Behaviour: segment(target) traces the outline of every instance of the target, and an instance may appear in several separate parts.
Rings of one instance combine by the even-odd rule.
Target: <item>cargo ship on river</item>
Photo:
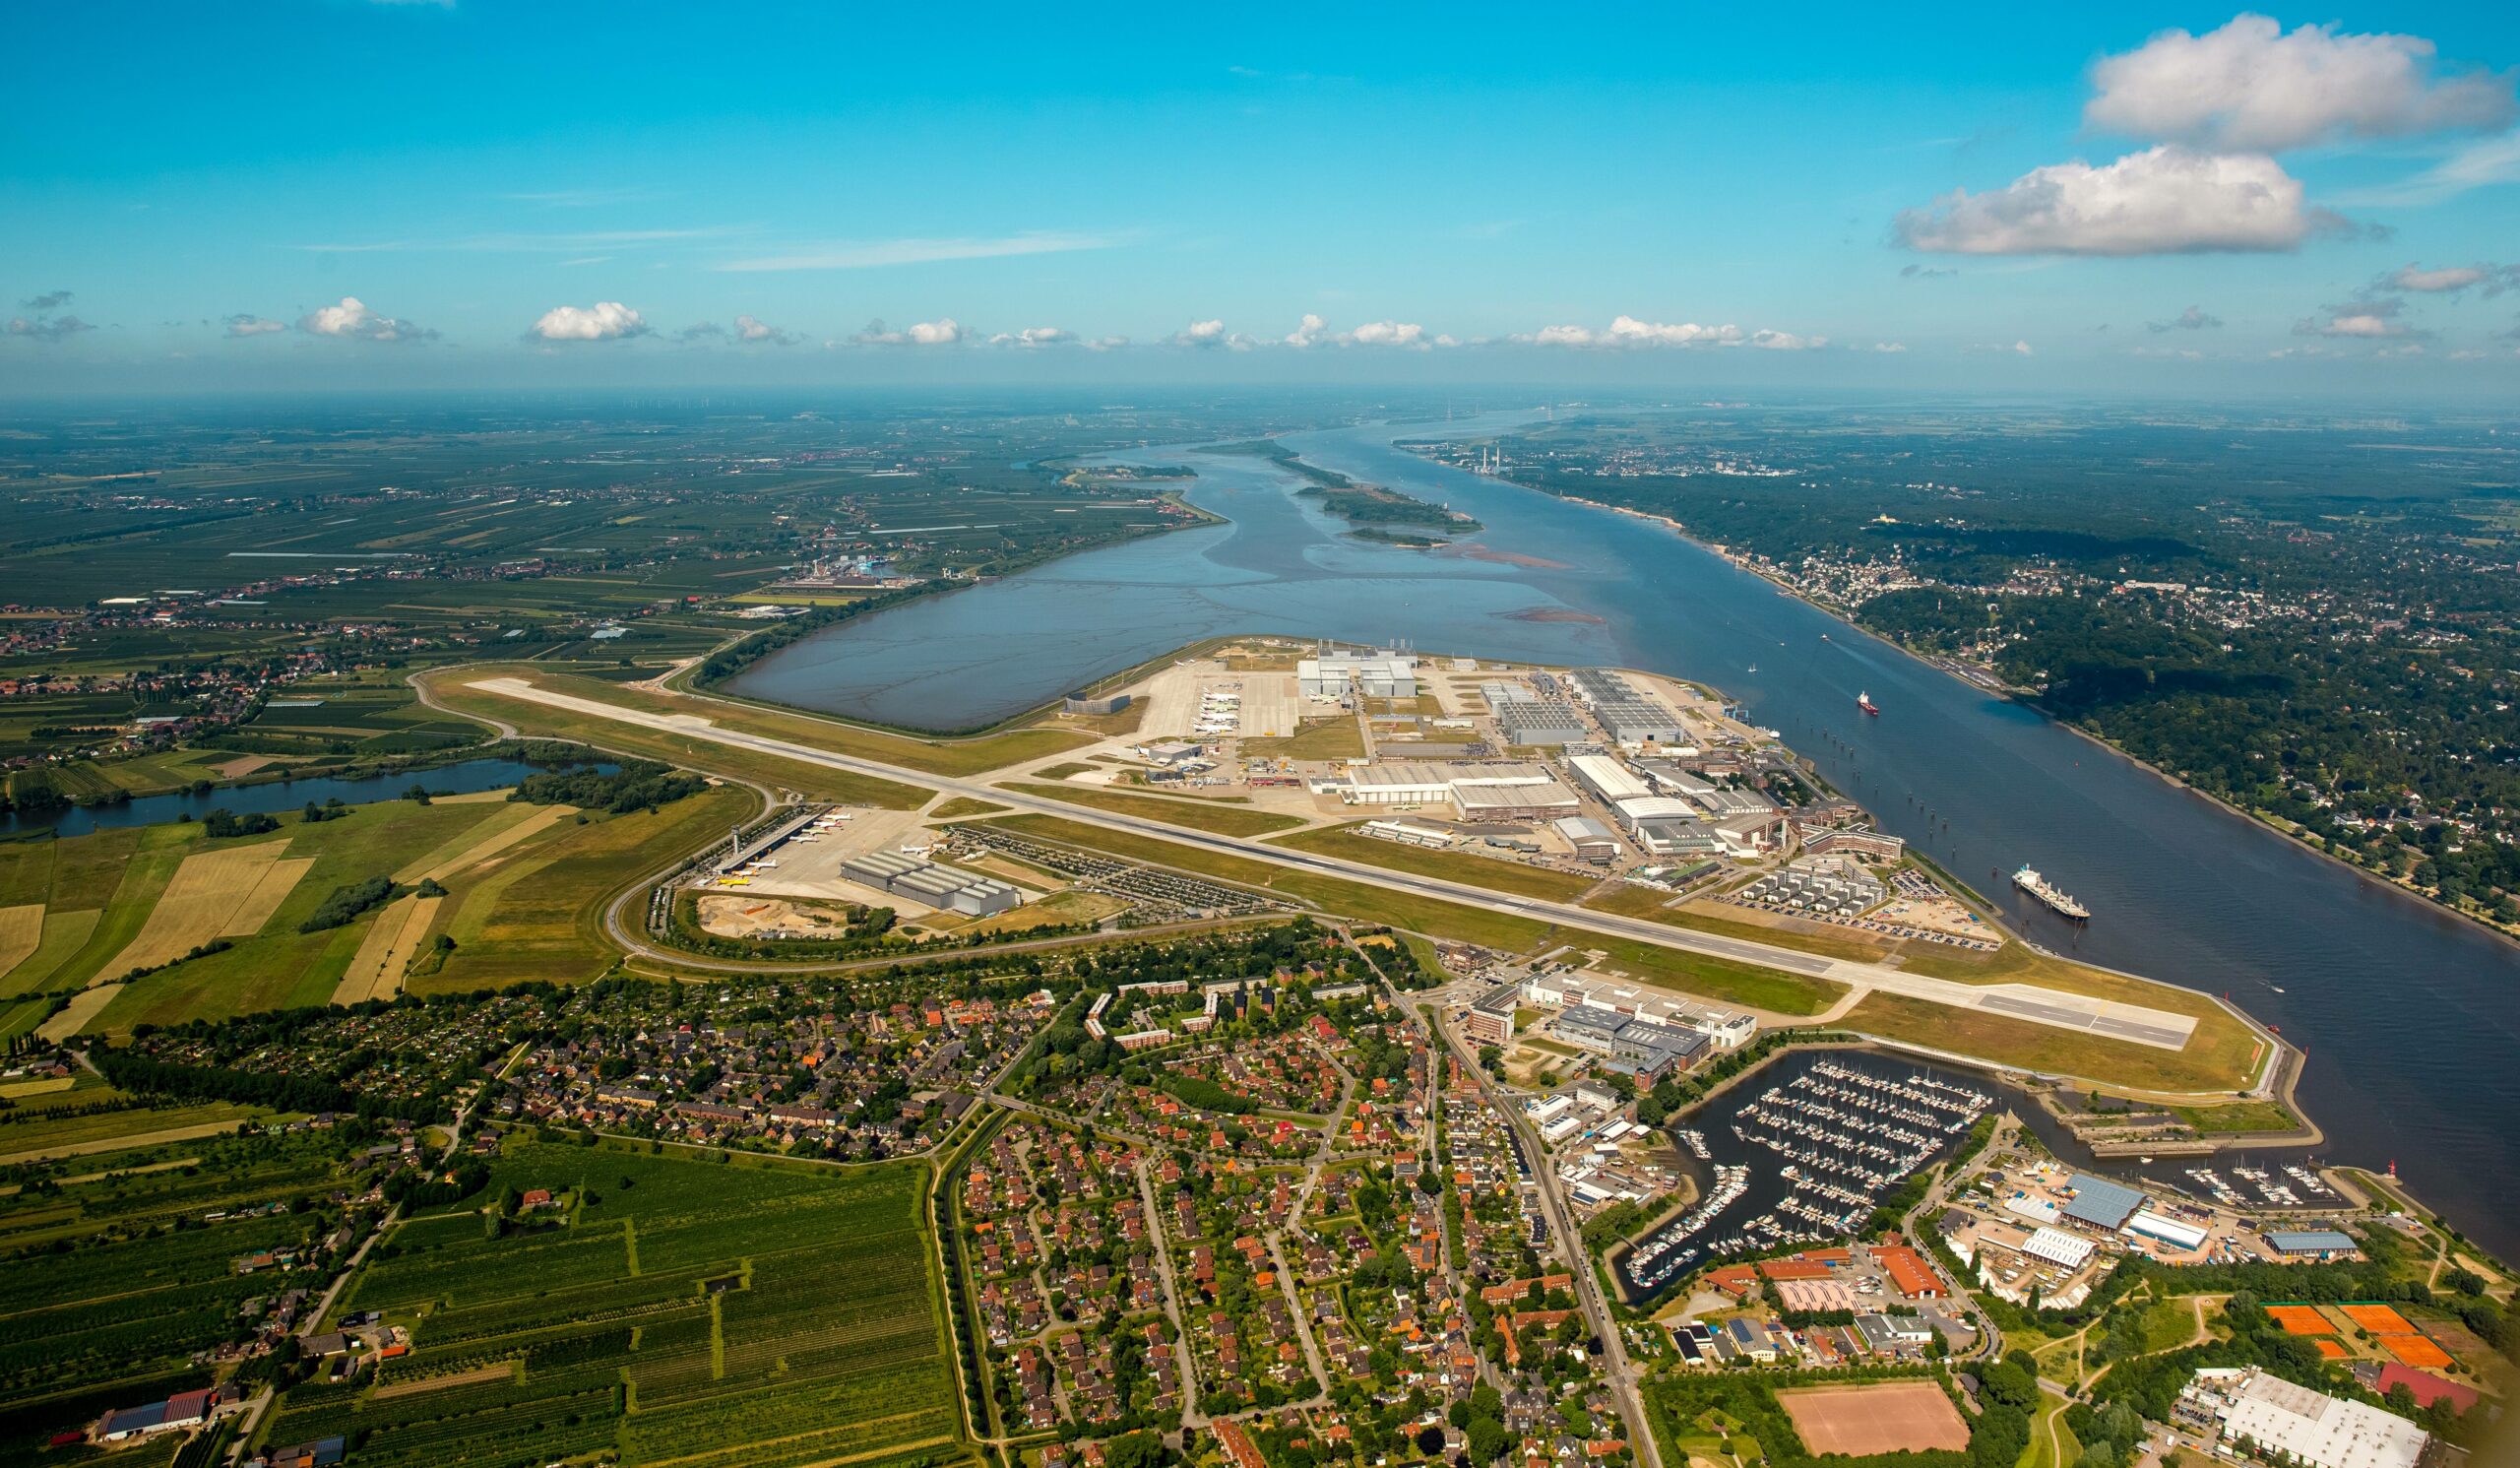
[[[2046,880],[2040,872],[2025,864],[2014,873],[2012,879],[2015,885],[2033,896],[2061,916],[2075,923],[2087,923],[2092,915],[2086,906]]]

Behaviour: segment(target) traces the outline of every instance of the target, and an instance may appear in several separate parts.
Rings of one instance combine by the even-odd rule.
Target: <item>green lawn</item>
[[[1120,792],[1098,787],[1003,782],[998,787],[1014,792],[1231,836],[1252,837],[1290,829],[1302,823],[1297,817],[1232,806]]]
[[[1361,863],[1565,904],[1577,900],[1598,879],[1462,852],[1416,847],[1357,834],[1362,822],[1310,830],[1274,838],[1270,843]]]

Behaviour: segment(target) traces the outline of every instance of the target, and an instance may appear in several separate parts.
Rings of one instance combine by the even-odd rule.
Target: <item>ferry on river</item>
[[[2091,916],[2088,908],[2045,879],[2040,872],[2025,864],[2012,875],[2014,884],[2068,920],[2078,923],[2088,922]]]

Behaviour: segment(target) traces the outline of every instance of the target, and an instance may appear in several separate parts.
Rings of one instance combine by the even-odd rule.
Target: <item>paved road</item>
[[[1628,1439],[1642,1468],[1664,1468],[1660,1447],[1649,1429],[1641,1396],[1639,1372],[1626,1351],[1624,1338],[1600,1287],[1600,1281],[1570,1206],[1563,1197],[1554,1164],[1522,1106],[1499,1093],[1478,1063],[1475,1048],[1446,1022],[1440,995],[1418,995],[1435,1001],[1433,1027],[1456,1066],[1475,1079],[1487,1102],[1505,1120],[1526,1150],[1550,1235],[1549,1250],[1574,1276],[1577,1302],[1594,1336],[1603,1342],[1602,1372],[1620,1410]],[[1406,1010],[1407,996],[1394,994]]]
[[[1057,817],[1107,830],[1166,841],[1428,898],[1493,910],[1563,926],[1782,971],[1855,989],[1875,990],[2174,1051],[2183,1049],[2197,1022],[2189,1016],[2018,984],[1976,986],[1910,974],[1888,966],[1830,958],[1743,938],[1687,929],[1486,889],[1011,791],[983,783],[938,775],[724,727],[700,716],[648,713],[539,688],[521,679],[501,676],[472,680],[468,686],[500,696]]]

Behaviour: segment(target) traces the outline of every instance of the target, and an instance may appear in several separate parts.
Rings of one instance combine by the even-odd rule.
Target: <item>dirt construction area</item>
[[[1922,1379],[1857,1385],[1783,1389],[1775,1393],[1810,1452],[1818,1457],[1830,1454],[1865,1455],[1937,1449],[1957,1451],[1968,1447],[1969,1430],[1957,1409],[1936,1383]]]

